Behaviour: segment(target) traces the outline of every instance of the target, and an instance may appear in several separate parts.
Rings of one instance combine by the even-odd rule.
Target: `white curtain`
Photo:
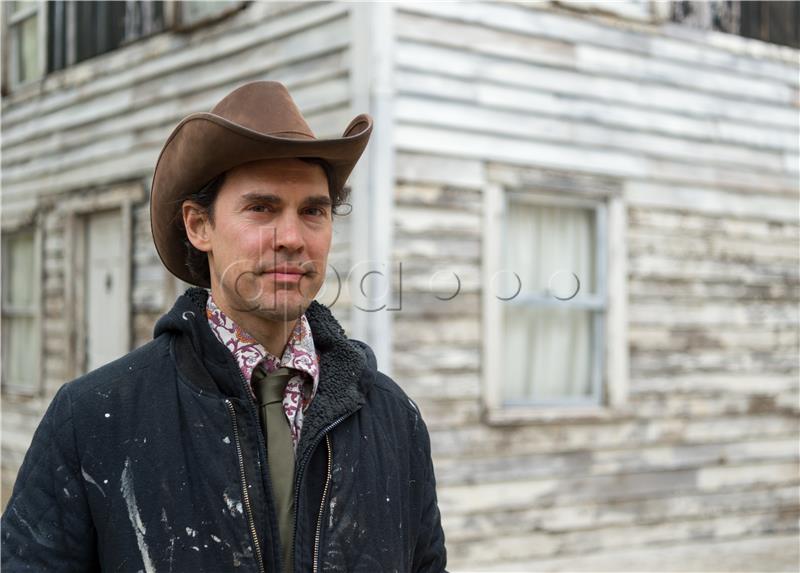
[[[517,402],[535,400],[572,399],[591,395],[592,349],[592,315],[590,311],[573,307],[569,302],[559,302],[557,306],[519,305],[503,303],[504,330],[503,334],[504,400]],[[509,204],[502,268],[516,272],[521,280],[522,293],[545,295],[550,277],[559,271],[576,274],[580,281],[580,293],[595,291],[595,257],[594,211],[588,208],[541,205],[516,201]],[[508,273],[504,273],[502,291],[513,293],[518,282]]]

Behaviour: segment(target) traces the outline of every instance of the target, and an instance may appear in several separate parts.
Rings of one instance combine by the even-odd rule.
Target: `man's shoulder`
[[[407,394],[397,382],[389,376],[377,370],[374,384],[374,388],[378,391],[388,396],[400,406],[407,410],[414,416],[419,416],[420,412],[416,404]]]
[[[395,380],[377,368],[377,361],[373,351],[367,343],[356,339],[349,339],[349,342],[359,347],[366,356],[367,368],[373,370],[372,390],[379,393],[380,398],[389,400],[393,405],[398,406],[404,409],[410,414],[415,417],[420,415],[419,409],[415,403]]]
[[[128,382],[134,383],[148,378],[147,373],[155,368],[159,370],[169,359],[169,336],[162,335],[120,357],[97,368],[71,381],[64,385],[64,390],[74,399],[78,398],[87,393],[101,391],[105,388],[118,387]]]

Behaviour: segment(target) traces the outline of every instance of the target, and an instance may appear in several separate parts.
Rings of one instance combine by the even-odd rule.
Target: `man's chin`
[[[280,296],[276,296],[258,300],[253,306],[252,312],[268,320],[281,321],[290,321],[295,320],[304,314],[311,302],[311,300],[299,297],[284,298]]]

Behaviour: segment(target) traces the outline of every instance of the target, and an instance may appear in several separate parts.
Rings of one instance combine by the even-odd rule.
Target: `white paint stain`
[[[231,442],[230,438],[227,436],[225,436],[222,441],[226,444],[230,444]]]
[[[33,537],[36,542],[42,545],[46,545],[42,538],[39,534],[38,531],[33,529],[29,523],[29,522],[24,519],[15,506],[11,508],[13,512],[22,525],[26,527]]]
[[[111,416],[111,414],[107,412],[104,414],[105,418],[110,418]]]
[[[169,572],[172,573],[173,570],[174,554],[175,536],[172,536],[170,540],[169,559],[169,563],[170,567]]]
[[[212,540],[216,542],[216,543],[220,543],[222,539],[212,533],[211,536]]]
[[[195,530],[189,527],[187,527],[185,528],[187,535],[189,535],[191,537],[196,537],[197,533]]]
[[[243,509],[241,501],[232,500],[226,491],[223,495],[224,500],[228,508],[231,513],[237,512],[242,515]]]
[[[87,473],[83,467],[81,467],[81,472],[84,479],[89,483],[95,486],[100,490],[101,494],[105,497],[106,495],[102,487],[93,479],[91,475]],[[104,481],[107,483],[107,480]]]
[[[336,497],[332,497],[330,502],[329,519],[329,527],[333,528],[334,520],[334,511],[336,507],[337,503],[337,499]]]
[[[130,468],[130,458],[126,458],[120,481],[120,490],[126,503],[130,522],[134,530],[145,570],[145,573],[155,573],[155,567],[149,555],[149,551],[144,538],[146,531],[144,524],[141,518],[135,496],[133,485],[133,480]]]

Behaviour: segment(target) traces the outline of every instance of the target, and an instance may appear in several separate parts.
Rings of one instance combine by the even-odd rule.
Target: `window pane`
[[[124,35],[123,42],[129,42],[164,30],[164,2],[155,1],[129,0],[124,3]],[[110,4],[118,4],[113,2]]]
[[[154,2],[138,0],[130,0],[123,2],[76,2],[76,18],[77,32],[76,61],[79,62],[116,49],[124,44],[160,31],[164,29],[163,14],[163,2]]]
[[[586,294],[596,292],[595,261],[596,254],[595,213],[593,209],[568,206],[541,205],[511,200],[508,211],[506,233],[503,248],[505,254],[502,268],[517,273],[521,282],[522,293],[533,294],[546,294],[549,288],[562,286],[570,273],[574,273],[580,281],[580,292]],[[506,284],[501,285],[502,292],[513,292],[517,289],[516,279],[509,273],[503,273],[501,280]],[[563,292],[560,288],[556,294],[563,297]]]
[[[37,341],[34,318],[23,317],[11,318],[6,317],[3,321],[3,384],[11,386],[30,389],[34,389],[38,376]]]
[[[593,338],[592,311],[563,308],[514,307],[506,304],[504,311],[503,356],[504,378],[502,382],[504,402],[523,402],[566,399],[591,398],[592,394]]]
[[[48,11],[47,34],[48,40],[47,47],[48,51],[47,66],[47,71],[50,72],[62,69],[66,66],[66,3],[62,1],[51,1],[48,2]]]
[[[34,303],[33,291],[34,281],[34,246],[33,233],[25,233],[9,237],[6,243],[7,250],[3,254],[7,259],[7,273],[4,277],[5,302],[15,308],[31,308]]]
[[[39,58],[38,16],[34,15],[14,25],[14,31],[15,51],[17,58],[17,82],[21,83],[40,77]]]

